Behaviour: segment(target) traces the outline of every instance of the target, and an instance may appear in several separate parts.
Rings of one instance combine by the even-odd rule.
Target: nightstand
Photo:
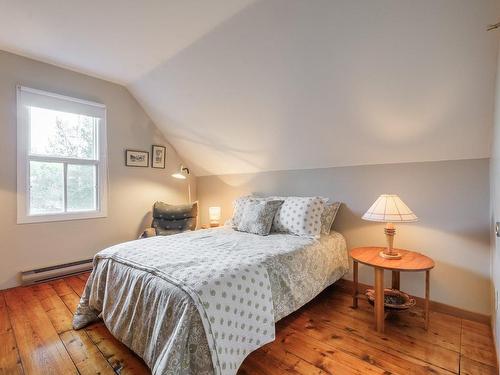
[[[201,229],[206,229],[218,227],[221,225],[217,224],[218,225],[211,224],[202,224],[200,228]]]
[[[357,308],[358,304],[358,298],[364,296],[359,293],[358,278],[358,263],[360,263],[373,267],[375,274],[375,300],[374,305],[375,321],[376,331],[383,333],[384,329],[385,312],[384,307],[384,270],[392,270],[392,289],[400,290],[400,272],[425,272],[425,329],[428,330],[429,318],[429,302],[430,280],[430,271],[435,265],[434,261],[430,258],[417,252],[401,249],[394,249],[401,254],[401,259],[387,259],[378,255],[385,248],[379,247],[361,247],[350,250],[350,255],[353,260],[353,279],[354,283],[353,300],[353,308]]]

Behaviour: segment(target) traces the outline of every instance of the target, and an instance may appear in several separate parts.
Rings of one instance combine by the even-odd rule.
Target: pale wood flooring
[[[413,374],[498,374],[490,327],[486,325],[440,313],[431,313],[429,332],[424,331],[421,311],[403,313],[388,319],[385,334],[377,334],[373,329],[373,308],[362,300],[357,311],[351,308],[351,298],[334,286],[324,292],[305,307],[278,323],[276,341],[251,354],[242,365],[239,374]],[[0,291],[0,374],[150,374],[149,369],[140,359],[113,337],[102,323],[96,323],[78,332],[71,329],[72,314],[77,307],[88,273],[34,286]]]

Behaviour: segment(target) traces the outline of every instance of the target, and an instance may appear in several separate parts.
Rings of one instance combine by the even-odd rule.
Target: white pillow
[[[319,197],[273,197],[273,199],[283,199],[284,201],[276,213],[271,231],[276,232],[281,232],[290,233],[301,236],[305,236],[319,238],[321,233],[321,215],[324,209],[325,203],[325,198]]]

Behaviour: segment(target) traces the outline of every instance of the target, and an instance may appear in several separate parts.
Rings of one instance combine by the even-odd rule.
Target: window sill
[[[66,213],[59,214],[39,215],[31,215],[17,218],[17,224],[41,223],[48,222],[56,222],[78,220],[90,219],[99,218],[103,218],[107,217],[107,213],[100,211],[92,211],[90,212]]]

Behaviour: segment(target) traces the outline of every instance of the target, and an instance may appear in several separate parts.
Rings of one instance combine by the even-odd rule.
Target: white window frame
[[[31,88],[17,85],[17,206],[17,224],[48,222],[98,218],[106,217],[108,192],[107,177],[107,142],[106,119],[106,105]],[[67,101],[69,106],[75,104],[96,107],[96,110],[102,111],[103,115],[97,126],[97,160],[90,160],[34,155],[29,155],[30,137],[30,120],[26,104],[22,99],[22,92],[45,96],[45,100]],[[77,165],[96,165],[96,180],[97,185],[96,192],[96,210],[86,211],[43,214],[29,214],[30,196],[30,184],[29,165],[30,161],[46,161],[64,163],[64,195],[65,209],[67,204],[66,189],[66,172],[68,164]]]

